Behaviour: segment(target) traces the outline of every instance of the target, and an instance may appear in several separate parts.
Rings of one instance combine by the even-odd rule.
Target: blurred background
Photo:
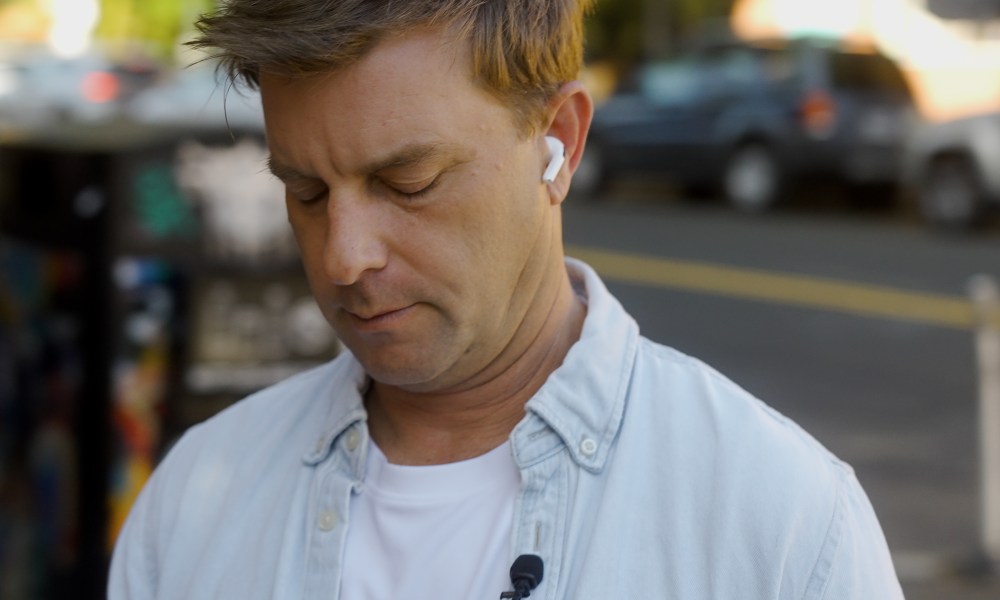
[[[598,103],[591,137],[565,209],[567,250],[596,267],[648,336],[705,360],[798,422],[855,468],[882,520],[908,599],[1000,599],[1000,314],[995,286],[1000,270],[1000,0],[600,0],[588,23],[586,82]],[[128,509],[159,458],[184,430],[258,388],[335,356],[340,348],[310,298],[286,224],[281,186],[266,173],[262,120],[256,96],[218,79],[212,61],[185,48],[194,21],[214,0],[0,0],[0,599],[102,598],[110,549]]]

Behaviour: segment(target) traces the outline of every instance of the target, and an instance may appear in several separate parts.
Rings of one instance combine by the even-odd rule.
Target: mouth
[[[405,317],[413,309],[414,305],[409,305],[399,308],[369,312],[355,313],[345,309],[345,311],[354,325],[359,329],[366,330],[379,329],[388,326]]]

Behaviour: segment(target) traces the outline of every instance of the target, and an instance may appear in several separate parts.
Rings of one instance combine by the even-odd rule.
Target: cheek
[[[533,251],[545,216],[546,203],[535,185],[526,183],[516,186],[498,187],[485,204],[483,214],[479,216],[482,237],[488,253],[497,268],[506,265],[516,269],[525,262]]]
[[[455,283],[463,287],[470,306],[501,316],[512,302],[517,290],[525,284],[525,275],[531,271],[532,257],[541,256],[538,245],[543,224],[545,200],[539,200],[532,187],[524,186],[521,190],[501,187],[479,191],[482,195],[463,217],[456,230],[456,237],[462,249],[445,258],[444,263],[453,276],[458,278]]]
[[[517,250],[517,240],[522,239],[536,224],[543,201],[542,188],[533,176],[530,161],[515,150],[508,159],[485,167],[470,179],[461,207],[467,214],[462,217],[467,227],[476,229],[486,244],[503,246],[505,250]]]

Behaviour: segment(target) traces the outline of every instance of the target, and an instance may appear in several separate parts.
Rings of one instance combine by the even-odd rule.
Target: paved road
[[[978,549],[975,359],[966,292],[968,278],[980,272],[1000,278],[1000,231],[970,237],[942,236],[907,218],[887,213],[853,214],[842,210],[786,211],[756,219],[734,214],[720,206],[682,204],[643,190],[619,192],[614,199],[599,203],[573,198],[567,203],[565,235],[571,251],[594,261],[647,335],[705,360],[801,424],[838,455],[854,465],[881,518],[910,600],[1000,598],[1000,582],[996,578],[974,579],[956,573]]]

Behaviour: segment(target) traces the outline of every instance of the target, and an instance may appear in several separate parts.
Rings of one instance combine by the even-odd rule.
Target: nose
[[[327,226],[324,250],[324,269],[329,281],[335,285],[346,286],[356,283],[365,272],[381,270],[386,264],[388,255],[386,243],[386,215],[375,203],[362,199],[344,199],[340,201],[329,201],[327,208]]]

